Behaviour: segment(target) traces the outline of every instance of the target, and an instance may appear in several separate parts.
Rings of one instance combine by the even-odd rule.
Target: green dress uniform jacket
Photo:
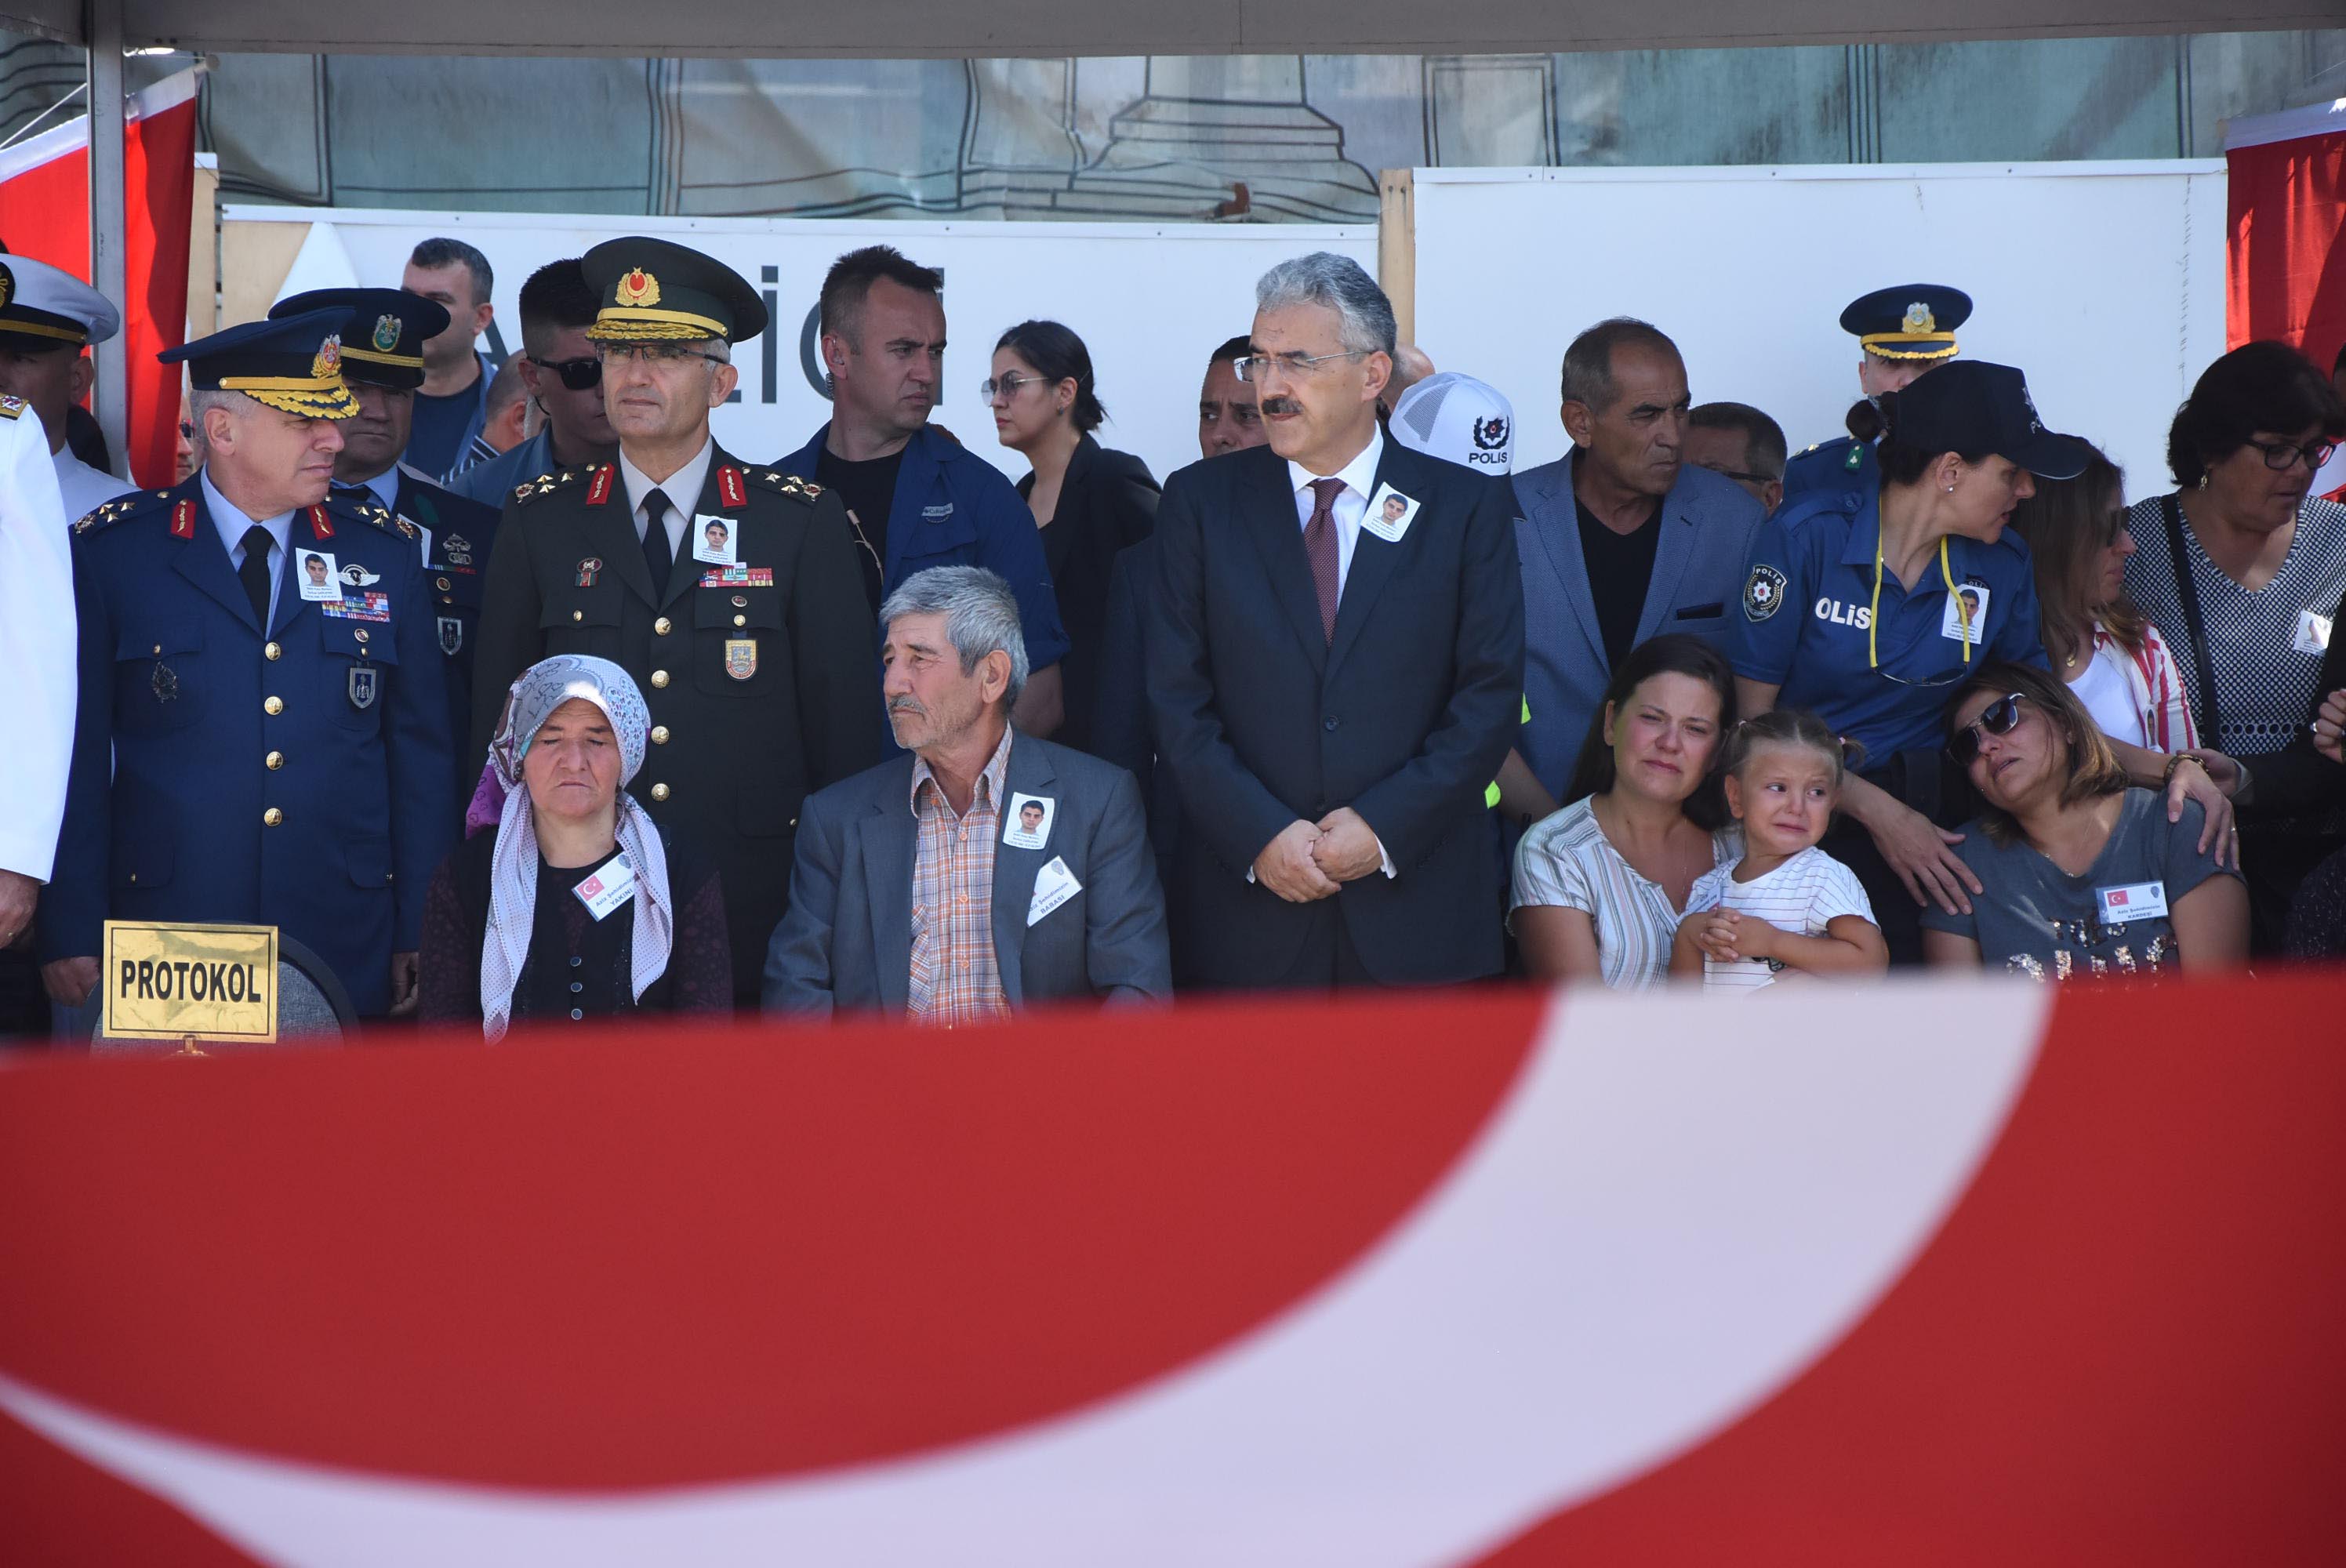
[[[512,679],[540,658],[561,654],[596,655],[620,664],[640,686],[653,723],[646,762],[629,789],[664,830],[682,831],[721,867],[738,997],[754,1004],[768,941],[786,907],[795,832],[804,796],[880,761],[883,742],[873,624],[845,510],[839,499],[791,475],[745,465],[719,447],[688,517],[719,513],[736,522],[736,565],[717,567],[692,559],[689,526],[668,584],[653,585],[616,464],[601,464],[546,474],[518,486],[507,503],[489,560],[476,648],[472,755],[484,760]]]

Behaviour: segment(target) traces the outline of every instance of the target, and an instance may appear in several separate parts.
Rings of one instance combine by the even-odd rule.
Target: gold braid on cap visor
[[[302,417],[341,420],[357,416],[359,405],[339,374],[328,382],[304,377],[220,377],[217,382],[219,390],[239,392],[268,406]]]
[[[1955,340],[1945,331],[1920,332],[1892,331],[1861,335],[1860,341],[1865,351],[1887,360],[1924,361],[1954,357],[1959,351]]]
[[[341,357],[404,369],[420,370],[423,368],[423,360],[420,353],[412,356],[376,351],[345,345],[340,350]]]
[[[0,334],[18,333],[54,338],[71,343],[87,346],[88,342],[87,330],[0,316]]]
[[[585,334],[590,341],[622,342],[643,341],[683,341],[712,339],[729,340],[730,334],[722,323],[712,318],[683,311],[647,307],[605,306]]]

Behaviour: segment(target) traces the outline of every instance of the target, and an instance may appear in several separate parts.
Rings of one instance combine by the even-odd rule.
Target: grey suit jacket
[[[1515,533],[1525,600],[1525,699],[1531,714],[1517,746],[1542,785],[1560,799],[1613,673],[1604,648],[1581,544],[1568,456],[1518,473],[1513,479],[1518,504]],[[1738,605],[1751,538],[1764,516],[1760,504],[1732,480],[1687,463],[1663,503],[1651,578],[1634,638],[1638,643],[1666,632],[1689,633],[1724,649],[1729,614]]]
[[[1025,850],[996,838],[990,923],[1005,996],[1014,1009],[1054,999],[1102,997],[1123,1002],[1167,1001],[1171,986],[1165,909],[1137,785],[1127,771],[1080,752],[1018,733],[1009,750],[1005,795],[1036,794],[1056,802],[1043,848]],[[906,752],[807,798],[797,831],[790,908],[770,939],[761,998],[767,1011],[826,1016],[838,1008],[903,1013],[909,994],[913,885],[918,824],[909,804],[914,757]],[[1026,921],[1038,874],[1054,858],[1062,859],[1082,890],[1032,925]]]

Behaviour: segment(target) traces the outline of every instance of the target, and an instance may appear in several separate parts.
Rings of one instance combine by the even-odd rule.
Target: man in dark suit
[[[1375,410],[1391,375],[1396,332],[1390,302],[1355,262],[1322,252],[1281,264],[1262,278],[1244,376],[1258,390],[1270,443],[1197,463],[1172,475],[1160,504],[1146,649],[1158,741],[1178,777],[1183,819],[1179,942],[1187,972],[1205,984],[1249,986],[1439,983],[1494,974],[1501,965],[1496,875],[1483,800],[1516,728],[1523,661],[1523,596],[1504,493],[1488,479],[1385,440]]]
[[[792,476],[745,466],[712,441],[709,418],[737,384],[729,347],[765,330],[767,315],[758,293],[723,264],[679,245],[638,237],[593,249],[581,264],[604,303],[589,336],[599,349],[607,408],[621,443],[617,461],[540,476],[518,487],[504,515],[484,586],[471,752],[483,757],[513,677],[551,653],[586,653],[612,659],[634,677],[650,707],[652,744],[635,792],[662,829],[683,827],[722,865],[738,999],[754,1003],[765,947],[786,902],[791,841],[804,795],[879,760],[881,736],[871,621],[848,522],[836,498]],[[732,561],[696,560],[710,515],[731,525]]]
[[[1149,852],[1138,789],[1131,774],[1079,751],[1012,731],[1009,717],[1028,671],[1017,599],[1005,580],[980,566],[937,566],[913,575],[883,605],[885,687],[892,726],[905,753],[805,801],[788,912],[775,932],[765,961],[765,1004],[770,1011],[825,1015],[836,1009],[877,1009],[945,1027],[1005,1017],[1031,1003],[1053,999],[1166,1000],[1171,992],[1164,905]]]

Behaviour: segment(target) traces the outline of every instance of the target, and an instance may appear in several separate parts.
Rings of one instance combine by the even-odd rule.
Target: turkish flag
[[[178,368],[157,362],[158,352],[185,342],[198,70],[189,69],[134,95],[127,106],[124,226],[128,286],[122,307],[128,372],[128,462],[131,477],[144,486],[167,485],[173,480],[176,426],[180,410]],[[13,251],[90,278],[88,121],[84,116],[0,153],[0,236]]]
[[[2328,105],[2234,122],[2227,146],[2229,204],[2227,348],[2272,338],[2293,344],[2327,370],[2346,337],[2346,109]]]

